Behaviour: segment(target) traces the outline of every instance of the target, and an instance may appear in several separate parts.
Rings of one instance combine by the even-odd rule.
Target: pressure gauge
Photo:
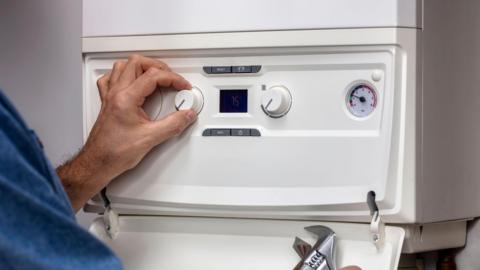
[[[347,107],[350,112],[355,116],[361,118],[369,116],[375,109],[377,105],[377,94],[373,86],[363,83],[359,83],[350,88],[347,95]]]

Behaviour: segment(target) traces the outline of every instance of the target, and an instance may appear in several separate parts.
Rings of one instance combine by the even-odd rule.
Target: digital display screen
[[[226,90],[220,90],[220,113],[246,113],[248,110],[248,93],[247,89],[230,89]]]

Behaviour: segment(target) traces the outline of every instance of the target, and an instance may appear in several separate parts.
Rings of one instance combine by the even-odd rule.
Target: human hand
[[[111,175],[115,176],[136,166],[143,157],[155,146],[174,136],[178,135],[196,119],[196,112],[189,110],[176,112],[158,121],[151,121],[142,108],[145,99],[154,92],[157,87],[172,88],[179,90],[191,88],[191,84],[178,74],[171,72],[167,65],[157,60],[137,55],[132,55],[127,62],[121,61],[116,62],[112,71],[98,80],[98,86],[102,103],[101,111],[86,143],[85,150],[90,152],[95,160],[105,162],[112,171]]]
[[[196,113],[191,110],[187,110],[175,112],[160,120],[154,121],[150,119],[142,108],[145,99],[154,92],[157,87],[166,88],[173,88],[178,90],[191,89],[190,83],[178,74],[171,72],[168,66],[162,62],[149,58],[133,54],[127,61],[117,61],[111,72],[99,79],[97,83],[102,104],[100,112],[85,145],[76,158],[60,167],[57,171],[62,181],[75,209],[80,209],[86,202],[90,198],[99,191],[118,175],[136,166],[152,148],[172,137],[178,135],[196,119]]]

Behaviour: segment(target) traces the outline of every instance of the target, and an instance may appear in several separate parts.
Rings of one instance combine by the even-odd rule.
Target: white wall
[[[47,154],[53,164],[57,166],[75,154],[82,144],[82,126],[81,101],[82,97],[81,52],[81,0],[76,0],[0,0],[0,87],[15,104],[30,126],[37,132],[43,143]],[[78,216],[80,222],[87,224],[90,220],[82,214]]]
[[[28,122],[37,132],[44,143],[47,154],[51,159],[53,163],[57,165],[76,152],[82,143],[81,86],[81,45],[80,41],[81,25],[81,1],[43,0],[1,0],[0,5],[0,87],[12,99]]]

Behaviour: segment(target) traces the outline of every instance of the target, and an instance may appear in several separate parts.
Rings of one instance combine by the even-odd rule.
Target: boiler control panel
[[[108,186],[107,195],[112,204],[128,213],[129,206],[134,205],[138,214],[138,208],[156,212],[173,209],[177,212],[210,213],[221,211],[234,215],[250,217],[267,209],[276,213],[295,211],[308,216],[310,211],[341,209],[342,212],[365,208],[366,194],[372,190],[386,203],[394,199],[398,180],[394,173],[398,168],[395,161],[398,145],[394,117],[399,99],[395,91],[395,63],[402,60],[395,46],[347,48],[333,50],[326,48],[287,48],[219,51],[161,52],[150,55],[167,63],[172,70],[182,75],[193,85],[192,89],[179,90],[159,89],[147,100],[144,109],[153,121],[179,110],[192,109],[198,113],[198,120],[181,135],[157,147],[134,169],[122,175]],[[129,55],[107,54],[94,54],[85,58],[86,87],[85,92],[85,129],[90,130],[100,109],[100,101],[95,83],[97,78],[110,70],[114,62]]]

